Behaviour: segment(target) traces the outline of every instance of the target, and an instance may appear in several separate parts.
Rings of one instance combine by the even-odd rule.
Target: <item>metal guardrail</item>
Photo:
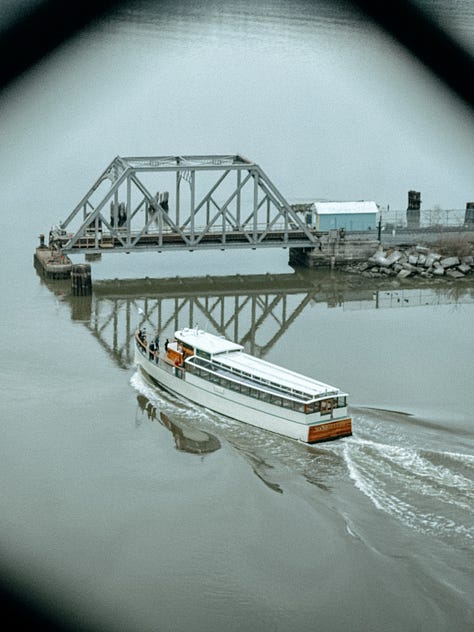
[[[436,209],[420,210],[419,221],[418,227],[413,223],[407,221],[407,211],[395,210],[381,210],[382,222],[382,226],[385,230],[396,229],[407,229],[418,228],[431,229],[441,231],[454,228],[459,229],[467,228],[473,231],[474,227],[474,223],[466,223],[466,211],[461,209]]]

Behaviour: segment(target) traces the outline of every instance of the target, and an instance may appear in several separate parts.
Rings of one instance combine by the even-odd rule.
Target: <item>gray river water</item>
[[[4,579],[48,604],[62,618],[108,630],[210,631],[253,630],[467,631],[473,629],[474,390],[472,386],[474,282],[374,282],[336,272],[291,270],[287,250],[126,255],[108,255],[93,264],[94,294],[89,298],[71,298],[69,283],[44,282],[32,263],[37,237],[71,210],[114,156],[241,152],[260,164],[290,201],[314,199],[369,199],[403,209],[408,188],[420,189],[428,207],[461,208],[473,197],[472,116],[461,104],[384,35],[338,6],[302,4],[240,3],[138,4],[90,30],[3,93],[0,110],[2,187],[0,296],[2,300],[1,336],[0,557]],[[226,419],[156,389],[133,366],[130,335],[137,323],[172,335],[173,328],[194,324],[242,342],[248,351],[348,391],[355,434],[350,438],[311,447]],[[462,38],[472,41],[474,14],[472,2],[432,4]],[[144,277],[171,279],[159,288]]]

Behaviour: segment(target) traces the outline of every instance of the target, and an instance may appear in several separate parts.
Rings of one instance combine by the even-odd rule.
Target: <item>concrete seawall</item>
[[[337,240],[326,240],[323,235],[320,247],[314,248],[299,249],[295,248],[290,248],[289,264],[293,266],[303,266],[308,268],[327,267],[334,267],[353,262],[358,262],[363,261],[372,255],[379,245],[379,241],[362,239],[358,240],[349,239]]]

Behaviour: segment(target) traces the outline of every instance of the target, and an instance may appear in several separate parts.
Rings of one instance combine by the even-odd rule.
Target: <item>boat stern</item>
[[[339,438],[352,435],[352,418],[344,418],[346,419],[322,423],[309,426],[307,440],[308,443],[315,443]]]

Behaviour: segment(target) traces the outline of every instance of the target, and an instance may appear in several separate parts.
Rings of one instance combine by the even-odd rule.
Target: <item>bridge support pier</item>
[[[379,244],[378,239],[349,239],[338,231],[331,231],[328,235],[321,236],[319,244],[317,248],[290,248],[289,261],[289,265],[293,267],[322,268],[333,268],[355,262],[364,261],[373,254]]]
[[[34,255],[34,267],[47,279],[53,279],[58,280],[67,279],[71,276],[72,262],[68,257],[61,254],[61,252],[52,250],[44,245],[44,236],[40,235],[40,246],[36,248]]]

